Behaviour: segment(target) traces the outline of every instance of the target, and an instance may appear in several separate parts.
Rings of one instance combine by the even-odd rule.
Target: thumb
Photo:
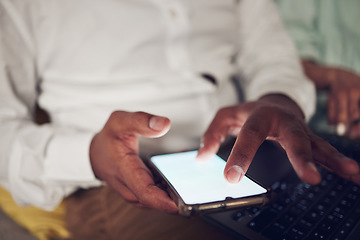
[[[170,120],[165,117],[158,116],[143,112],[136,112],[116,111],[110,117],[113,129],[117,134],[125,134],[123,133],[130,134],[141,135],[145,137],[160,137],[164,135],[169,131],[170,127]]]
[[[154,132],[154,134],[150,136],[150,135],[147,137],[160,137],[164,135],[169,131],[170,127],[170,120],[167,118],[153,115],[153,116],[150,117],[148,123],[149,128],[153,130]]]

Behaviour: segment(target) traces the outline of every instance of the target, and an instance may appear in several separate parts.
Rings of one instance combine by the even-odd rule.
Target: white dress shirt
[[[46,209],[52,209],[65,197],[80,187],[85,188],[97,186],[102,183],[94,177],[89,160],[89,145],[93,135],[103,127],[113,110],[142,111],[169,117],[172,122],[171,130],[164,137],[157,139],[141,139],[141,153],[190,149],[198,147],[199,140],[220,107],[239,103],[236,90],[230,78],[239,76],[245,100],[251,101],[270,93],[286,94],[299,104],[308,119],[314,110],[315,92],[312,83],[303,76],[293,45],[284,31],[273,3],[267,0],[36,0],[0,0],[0,11],[0,183],[10,191],[18,204],[23,205],[31,204]],[[33,123],[32,118],[35,101],[50,114],[51,123],[39,126]],[[201,74],[211,74],[216,80],[216,85],[205,79]]]

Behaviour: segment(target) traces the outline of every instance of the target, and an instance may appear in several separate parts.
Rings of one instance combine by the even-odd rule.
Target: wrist
[[[303,69],[305,74],[309,79],[313,81],[317,89],[321,90],[330,88],[333,80],[334,78],[335,69],[333,69],[322,66],[313,61],[308,60],[304,60],[302,61]],[[329,73],[329,69],[331,69],[331,72]],[[329,76],[330,73],[331,76]]]

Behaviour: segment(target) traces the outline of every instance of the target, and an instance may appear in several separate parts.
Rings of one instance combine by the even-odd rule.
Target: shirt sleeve
[[[324,42],[320,33],[316,27],[318,23],[318,16],[320,13],[318,10],[318,4],[316,0],[307,1],[305,4],[304,1],[298,1],[276,0],[277,5],[280,14],[288,32],[296,44],[299,54],[303,58],[310,59],[316,61],[321,60],[321,52],[324,50],[322,44]],[[297,8],[297,11],[292,10]]]
[[[20,205],[32,205],[49,210],[55,208],[63,198],[79,188],[98,186],[102,183],[96,179],[92,171],[89,159],[89,145],[94,133],[75,129],[64,129],[52,124],[37,125],[33,121],[34,108],[38,95],[38,79],[36,71],[36,57],[33,37],[29,25],[31,20],[25,19],[12,2],[5,0],[0,2],[0,133],[0,184],[10,191],[15,201]]]
[[[315,88],[312,82],[306,78],[302,70],[294,44],[286,33],[282,24],[276,8],[273,2],[269,0],[241,0],[238,8],[239,26],[238,39],[240,46],[237,62],[241,77],[241,83],[245,96],[245,100],[250,101],[255,100],[267,94],[277,93],[286,95],[296,102],[302,110],[307,121],[315,111]]]

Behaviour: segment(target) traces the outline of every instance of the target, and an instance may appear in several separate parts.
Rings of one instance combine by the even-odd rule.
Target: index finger
[[[156,186],[152,175],[150,171],[143,162],[138,156],[134,155],[122,161],[122,162],[126,168],[120,168],[123,172],[119,175],[123,179],[121,179],[137,198],[140,204],[163,211],[170,213],[176,213],[178,210],[176,205],[171,199],[165,191]]]
[[[246,116],[245,110],[244,113],[240,114],[237,112],[241,110],[237,107],[229,107],[219,110],[214,119],[208,128],[203,136],[202,140],[202,144],[199,150],[196,158],[201,161],[209,159],[213,155],[219,150],[220,146],[229,134],[231,129],[240,129],[243,122]]]
[[[260,146],[268,136],[271,129],[270,123],[267,118],[265,118],[260,115],[251,115],[244,124],[239,134],[228,159],[224,171],[224,175],[228,182],[233,183],[238,183],[245,174],[251,163],[251,162]]]
[[[340,123],[341,124],[344,126],[345,126],[345,131],[344,133],[340,131],[339,132],[338,134],[343,135],[348,132],[349,128],[349,112],[348,110],[349,100],[346,92],[342,91],[339,91],[337,95],[337,121],[338,127]]]

